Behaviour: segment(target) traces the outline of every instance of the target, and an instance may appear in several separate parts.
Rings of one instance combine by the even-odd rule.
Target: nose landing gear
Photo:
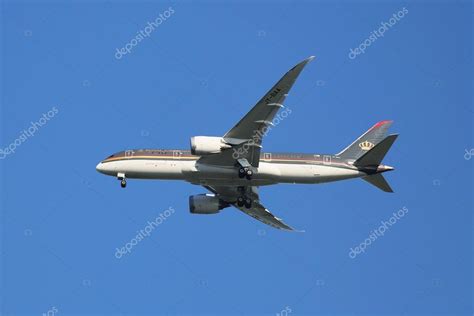
[[[123,173],[118,173],[117,175],[117,179],[121,181],[120,184],[122,188],[125,188],[127,183],[126,181],[125,174]]]

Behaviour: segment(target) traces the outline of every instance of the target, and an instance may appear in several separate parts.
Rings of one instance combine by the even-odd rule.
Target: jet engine
[[[190,212],[196,214],[214,214],[218,213],[222,209],[229,206],[229,204],[223,201],[214,195],[212,194],[202,194],[198,195],[194,195],[189,197],[189,204]]]
[[[218,153],[225,149],[232,147],[224,141],[222,137],[197,136],[195,136],[190,138],[191,146],[191,153],[194,155],[206,155]]]

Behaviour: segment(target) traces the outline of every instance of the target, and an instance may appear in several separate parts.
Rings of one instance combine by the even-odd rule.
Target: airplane
[[[190,138],[190,150],[133,149],[117,152],[100,162],[95,168],[101,173],[116,177],[124,189],[127,183],[126,179],[150,179],[183,180],[195,185],[201,185],[211,193],[189,196],[189,211],[194,214],[215,214],[227,207],[232,206],[266,224],[278,229],[290,231],[297,231],[272,214],[261,202],[259,196],[259,187],[281,183],[316,184],[355,178],[360,178],[386,192],[394,192],[381,173],[394,170],[392,166],[382,164],[383,159],[398,136],[397,134],[385,135],[393,121],[385,120],[377,123],[338,154],[317,154],[261,152],[263,138],[272,126],[279,110],[285,108],[283,104],[291,88],[303,69],[315,56],[311,56],[290,69],[257,103],[237,124],[221,137],[207,136],[195,136]]]

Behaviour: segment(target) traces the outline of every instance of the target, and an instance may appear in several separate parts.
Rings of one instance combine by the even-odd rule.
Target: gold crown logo
[[[362,150],[367,151],[371,149],[375,146],[374,144],[368,141],[363,141],[365,142],[359,143],[359,146]]]

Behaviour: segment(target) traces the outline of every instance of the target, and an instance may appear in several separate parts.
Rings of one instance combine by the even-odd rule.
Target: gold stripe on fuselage
[[[103,163],[120,160],[124,160],[143,159],[152,159],[171,160],[196,160],[200,158],[201,157],[195,156],[157,156],[159,155],[151,156],[145,156],[147,155],[140,156],[135,155],[131,156],[126,156],[114,157],[108,158],[101,162],[103,162]]]
[[[125,156],[107,158],[103,163],[122,160],[146,159],[155,160],[178,160],[187,161],[198,160],[201,156],[157,156],[159,155],[151,156],[144,155],[140,156],[135,155],[133,156],[123,157]],[[297,158],[293,159],[283,159],[275,158],[269,159],[261,158],[260,161],[265,162],[296,162],[316,164],[323,164],[325,163],[313,160],[305,160]],[[332,161],[330,165],[342,165],[346,166],[346,163],[336,162]]]

